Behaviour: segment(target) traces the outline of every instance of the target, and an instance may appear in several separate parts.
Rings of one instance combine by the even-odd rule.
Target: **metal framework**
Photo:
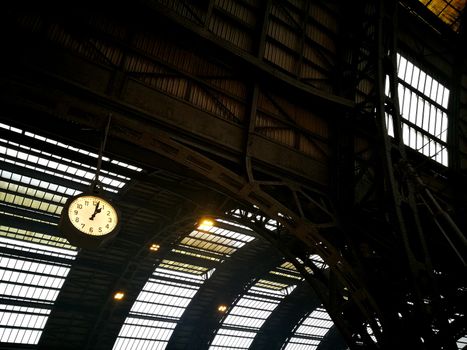
[[[71,12],[57,5],[51,12],[36,7],[26,11],[11,4],[1,24],[17,36],[3,36],[8,54],[0,78],[3,123],[26,130],[0,129],[3,150],[2,174],[18,174],[79,191],[87,187],[86,172],[93,169],[92,156],[27,135],[34,132],[96,152],[100,132],[112,114],[107,150],[115,161],[102,164],[112,196],[123,205],[125,229],[108,247],[96,252],[80,251],[53,307],[38,346],[44,349],[60,349],[66,341],[70,348],[111,349],[140,291],[158,267],[175,261],[182,239],[202,214],[227,218],[253,230],[262,240],[223,263],[197,291],[167,342],[167,348],[208,347],[223,319],[213,308],[213,296],[220,298],[218,288],[229,288],[223,300],[229,307],[277,263],[278,255],[267,253],[273,246],[309,283],[350,349],[385,349],[409,347],[415,349],[457,349],[456,341],[466,333],[465,235],[456,223],[467,201],[452,185],[465,186],[465,146],[462,133],[465,122],[465,58],[452,48],[465,36],[465,29],[450,37],[447,54],[432,55],[422,61],[423,67],[446,85],[451,81],[449,107],[440,106],[449,116],[449,136],[439,144],[449,148],[449,169],[441,166],[406,148],[402,128],[409,120],[401,114],[398,85],[397,58],[400,49],[417,59],[424,56],[410,47],[413,39],[405,25],[426,28],[410,22],[414,7],[411,1],[358,1],[351,3],[282,0],[140,1],[127,8],[105,2],[99,6],[74,2]],[[31,210],[23,205],[25,199],[38,200],[44,185],[33,184],[24,191],[16,179],[2,188],[6,194],[0,204],[2,225],[56,235],[61,199],[43,197],[51,210]],[[298,307],[286,307],[294,292],[266,317],[251,348],[269,348],[264,337],[275,329],[278,315],[286,315],[295,322],[278,332],[274,346],[280,348],[306,312]],[[199,264],[199,253],[194,247],[177,263],[209,270],[214,264]],[[441,52],[446,44],[437,39],[421,41],[421,49]],[[123,303],[116,305],[111,293],[122,288],[130,292]],[[264,261],[254,270],[235,270],[243,264],[251,265],[262,256]],[[325,337],[327,344],[341,344],[334,331]],[[47,169],[59,157],[68,168]],[[162,249],[154,255],[147,248],[156,240]],[[59,196],[61,191],[48,187],[50,195]],[[451,61],[456,63],[452,73],[448,68]],[[31,154],[23,156],[25,146]]]

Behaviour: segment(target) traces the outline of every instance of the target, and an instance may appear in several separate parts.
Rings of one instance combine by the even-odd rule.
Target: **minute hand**
[[[98,207],[100,203],[100,201],[97,202],[97,203],[94,211],[90,218],[90,220],[94,220],[94,218],[96,215],[97,214],[101,212],[102,210],[102,208],[98,208]]]

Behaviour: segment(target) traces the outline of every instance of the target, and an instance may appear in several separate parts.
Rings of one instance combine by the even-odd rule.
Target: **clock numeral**
[[[82,209],[83,207],[83,205],[81,204],[77,204],[77,209]]]
[[[93,227],[90,227],[89,230],[90,233],[94,232],[93,231]]]
[[[74,214],[77,215],[78,215],[78,210],[74,210]]]
[[[81,225],[83,229],[85,226],[85,224],[83,223]]]
[[[99,233],[103,232],[102,231],[102,227],[99,227],[98,230]]]
[[[85,206],[89,206],[89,201],[85,201]]]
[[[110,211],[107,211],[107,214],[105,215],[110,216]]]
[[[93,206],[96,206],[98,202],[97,201],[93,201]]]
[[[79,221],[79,217],[76,217],[75,219],[75,223],[76,221],[78,223]]]
[[[108,220],[109,224],[110,223],[112,222],[112,218],[109,217]]]
[[[109,224],[106,224],[105,228],[106,227],[108,230],[109,228]]]

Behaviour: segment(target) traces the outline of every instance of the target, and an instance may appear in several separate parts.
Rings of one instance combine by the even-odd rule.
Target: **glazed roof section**
[[[120,331],[113,348],[114,350],[123,349],[127,350],[144,348],[153,349],[165,349],[181,317],[199,289],[213,274],[217,266],[227,259],[239,249],[255,239],[251,230],[246,227],[225,220],[208,218],[210,219],[201,220],[199,225],[181,239],[177,244],[155,269],[152,275],[138,296],[129,313]]]
[[[462,14],[464,10],[467,0],[419,0],[425,6],[452,29],[456,32],[459,32],[461,21]]]
[[[96,163],[97,154],[39,135],[0,122],[1,135],[0,140],[0,218],[2,222],[0,226],[0,343],[8,343],[36,345],[39,341],[55,301],[66,279],[78,251],[63,238],[56,235],[56,226],[64,204],[69,196],[76,195],[84,185],[89,185],[95,174],[95,167],[89,164]],[[104,170],[100,179],[107,190],[116,193],[129,181],[130,177]],[[124,169],[127,174],[139,172],[143,169],[125,163],[105,158],[103,163],[113,163],[115,169]],[[62,150],[66,151],[67,156],[60,155]],[[84,162],[76,161],[81,158]]]
[[[318,307],[305,318],[296,328],[293,335],[287,343],[283,347],[284,350],[298,350],[307,349],[312,350],[317,348],[322,340],[333,324],[332,320],[324,308]]]
[[[292,292],[296,286],[296,283],[301,281],[300,275],[290,263],[285,262],[271,271],[264,278],[257,280],[255,284],[231,307],[221,326],[218,330],[210,346],[209,350],[217,350],[248,349],[251,345],[257,333],[267,319],[284,298]]]
[[[67,276],[72,262],[75,258],[77,253],[75,248],[67,244],[65,239],[44,234],[1,225],[0,230],[0,343],[38,344],[40,338],[54,303]]]

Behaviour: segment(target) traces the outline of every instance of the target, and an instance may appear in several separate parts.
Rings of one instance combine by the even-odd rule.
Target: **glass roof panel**
[[[166,264],[166,268],[157,267],[153,275],[142,289],[131,309],[129,314],[122,327],[115,343],[113,349],[140,349],[143,343],[147,346],[153,346],[158,349],[164,349],[177,323],[184,311],[199,288],[204,282],[197,272],[195,274],[185,273],[185,277],[180,276],[179,271],[177,271],[177,264]]]
[[[75,258],[77,253],[76,249],[67,244],[66,240],[51,236],[12,228],[0,225],[0,283],[0,329],[0,342],[28,344],[37,344],[54,303],[70,269],[71,263]],[[27,303],[28,307],[22,306]]]
[[[322,269],[326,269],[329,267],[328,265],[324,263],[324,261],[320,256],[316,254],[313,254],[309,256],[309,258],[318,268]]]
[[[330,317],[324,308],[318,307],[305,318],[304,318],[302,322],[298,324],[291,338],[284,345],[282,349],[287,350],[308,349],[312,350],[317,348],[322,339],[332,326],[333,323]]]
[[[459,32],[460,22],[461,16],[466,4],[466,0],[420,0],[421,3],[456,32]]]
[[[211,344],[209,349],[248,349],[251,345],[257,333],[267,319],[284,298],[292,292],[295,287],[296,279],[289,277],[288,284],[284,281],[288,279],[281,277],[281,282],[273,280],[277,275],[277,269],[288,265],[281,264],[280,266],[269,273],[267,278],[259,279],[234,305],[224,319]]]
[[[56,225],[63,205],[69,196],[75,195],[79,192],[76,187],[80,184],[88,185],[94,176],[95,168],[82,163],[40,150],[5,139],[0,139],[0,189],[0,201],[2,205],[0,214],[18,217],[29,221],[33,221]],[[23,135],[25,143],[32,138],[41,142],[54,144],[63,148],[92,157],[92,163],[97,155],[87,151],[60,143],[56,141],[0,123],[1,128]],[[130,178],[103,170],[102,181],[107,185],[106,190],[117,192]],[[63,186],[67,182],[70,186]],[[47,180],[42,180],[44,175]]]
[[[462,337],[457,340],[457,346],[459,350],[464,349],[467,347],[467,335]]]
[[[23,130],[0,123],[0,128],[7,130],[11,133],[11,140],[0,138],[0,216],[22,219],[22,227],[0,225],[0,342],[28,344],[37,344],[52,308],[77,254],[76,248],[70,245],[66,239],[50,234],[57,224],[63,205],[68,197],[78,194],[79,184],[89,184],[95,173],[95,168],[36,148],[47,149],[52,144],[92,158],[89,163],[94,163],[97,155]],[[117,192],[130,178],[103,170],[102,179],[108,190]],[[12,141],[16,134],[22,135],[24,144]],[[41,233],[32,228],[39,222],[46,225],[40,225]],[[117,165],[131,168],[123,163]],[[45,147],[36,146],[42,142]]]
[[[229,256],[249,242],[255,239],[253,236],[245,233],[251,230],[235,223],[220,219],[216,219],[212,224],[206,224],[203,222],[194,230],[192,232],[182,239],[180,246],[193,249],[198,250],[200,254],[204,256],[208,253],[214,253],[220,258]]]
[[[210,269],[206,267],[192,265],[190,264],[173,261],[164,259],[160,264],[159,267],[162,268],[184,272],[188,274],[191,274],[200,275],[204,274]]]
[[[225,220],[214,220],[213,225],[203,223],[180,240],[179,244],[171,250],[170,257],[162,260],[140,293],[121,329],[113,348],[129,350],[145,348],[149,349],[165,349],[172,334],[178,322],[194,296],[203,283],[212,276],[216,264],[220,263],[246,244],[254,240],[254,236],[243,233],[246,229]],[[189,263],[184,261],[187,257],[191,258]],[[195,265],[194,261],[200,263]]]
[[[398,92],[399,102],[402,119],[402,135],[405,144],[415,150],[445,166],[448,165],[447,132],[448,126],[448,113],[449,89],[401,55],[397,54],[398,66]],[[392,116],[387,115],[387,122],[390,127],[393,123]],[[394,136],[394,132],[391,127],[387,129],[390,136]]]
[[[0,139],[0,155],[0,160],[23,167],[70,180],[77,183],[89,185],[96,171],[96,167],[81,163],[77,161],[28,146],[24,144],[19,144],[10,140]],[[94,159],[89,163],[92,164],[98,156],[97,154],[56,141],[45,137],[0,123],[0,128],[22,134],[27,137],[33,139],[58,146],[62,148],[88,156]],[[100,180],[107,191],[116,192],[128,182],[131,178],[102,169],[101,170]],[[119,161],[111,160],[107,157],[103,157],[103,162],[109,162],[121,167],[137,172],[143,171],[142,169]]]
[[[33,243],[40,244],[42,249],[46,249],[51,256],[59,256],[65,258],[69,258],[68,252],[76,248],[70,245],[66,239],[60,237],[39,233],[29,231],[22,229],[13,228],[1,225],[0,226],[0,236],[6,238],[16,239],[15,244],[17,245],[16,249],[21,249],[20,246],[27,246],[28,250],[38,245],[29,244],[21,241],[27,241]]]
[[[285,262],[281,265],[280,265],[279,269],[285,269],[291,271],[297,271],[296,267],[290,262],[287,261]]]
[[[186,249],[173,249],[172,252],[185,255],[192,256],[198,258],[214,261],[220,261],[221,259],[217,257],[199,252],[200,251],[196,252],[190,251]]]

